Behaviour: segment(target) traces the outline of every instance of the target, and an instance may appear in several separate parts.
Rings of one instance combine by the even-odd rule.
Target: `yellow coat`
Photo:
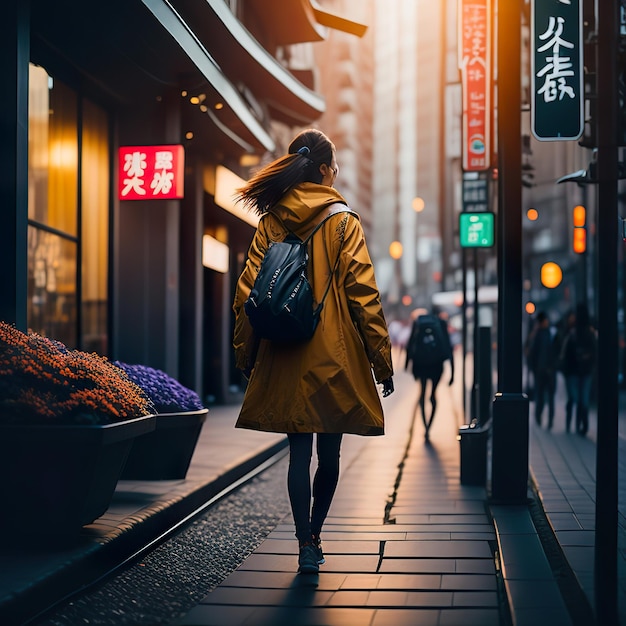
[[[236,427],[275,432],[353,433],[363,435],[379,435],[384,433],[384,418],[379,395],[373,377],[379,382],[393,375],[390,341],[372,266],[359,219],[355,214],[338,213],[330,218],[313,237],[310,243],[309,279],[318,302],[322,297],[340,247],[343,232],[340,261],[322,310],[320,322],[312,339],[305,343],[286,345],[260,340],[255,356],[256,341],[243,307],[252,287],[266,249],[271,241],[282,241],[287,234],[285,227],[304,239],[327,213],[330,205],[345,201],[333,187],[304,182],[287,194],[276,207],[262,217],[249,250],[247,262],[237,284],[233,308],[236,316],[234,344],[237,367],[245,371],[253,367]]]

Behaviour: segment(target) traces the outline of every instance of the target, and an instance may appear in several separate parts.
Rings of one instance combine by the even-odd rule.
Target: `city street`
[[[490,562],[493,598],[484,606],[478,624],[507,625],[508,611],[504,585],[493,566],[494,534],[488,517],[475,515],[484,510],[485,490],[460,486],[457,430],[462,421],[459,375],[451,388],[447,386],[447,371],[438,390],[438,413],[431,431],[431,445],[425,443],[420,417],[413,421],[418,389],[411,376],[399,370],[395,394],[385,400],[388,433],[383,438],[345,437],[342,456],[342,477],[324,536],[329,565],[322,571],[339,573],[348,562],[350,571],[369,554],[368,541],[386,537],[389,554],[383,558],[381,572],[390,572],[385,585],[415,585],[418,589],[423,582],[399,582],[411,572],[430,572],[436,561],[411,560],[409,543],[394,556],[393,539],[405,534],[413,520],[424,519],[412,527],[416,537],[438,548],[443,530],[479,542],[483,538],[489,548],[484,561],[466,561],[465,566],[482,568],[474,574],[485,577]],[[182,532],[96,586],[37,622],[38,626],[86,622],[103,625],[173,623],[199,604],[204,607],[222,597],[209,592],[240,579],[231,577],[231,572],[255,571],[258,567],[294,573],[295,544],[285,485],[286,462],[286,457],[205,513]],[[440,593],[433,607],[432,601],[419,600],[410,615],[426,615],[445,599]],[[339,594],[337,607],[340,613],[349,611],[344,602],[349,596]],[[420,516],[423,509],[442,512],[440,516]],[[469,498],[463,505],[453,505],[452,497]],[[462,578],[453,576],[448,584],[461,584]],[[235,624],[237,619],[231,615],[224,623]],[[371,547],[377,554],[380,542],[374,541]],[[570,591],[570,598],[580,603],[580,597]],[[276,565],[269,565],[267,559],[278,559]],[[456,515],[458,525],[450,525]],[[384,519],[394,524],[381,525]],[[233,430],[233,438],[241,432]]]
[[[0,254],[0,439],[6,484],[0,541],[0,626],[97,624],[202,626],[580,626],[626,626],[626,65],[626,0],[108,0],[6,0],[0,29],[2,160]],[[298,556],[287,489],[288,431],[382,433],[383,420],[369,372],[378,380],[385,416],[385,437],[343,437],[341,478],[323,535],[327,560],[314,586],[295,574]],[[412,322],[425,312],[440,316],[422,342],[431,356],[412,355],[414,365],[428,367],[449,355],[448,342],[436,339],[446,324],[452,333],[454,384],[447,364],[436,395],[437,414],[429,436],[418,410],[418,385],[403,365]],[[570,396],[591,394],[589,427],[565,429],[565,384],[559,373],[553,426],[536,422],[532,396],[557,369],[567,372]],[[306,340],[296,346],[281,321],[268,336],[254,321],[278,290],[288,295],[287,317],[315,311]],[[302,254],[295,285],[281,289],[286,272],[265,260],[287,247]],[[324,426],[340,415],[341,428]]]
[[[431,433],[431,445],[425,444],[420,416],[413,422],[418,386],[402,368],[403,360],[396,353],[396,393],[384,400],[388,434],[379,438],[346,436],[342,454],[342,478],[324,535],[329,564],[324,571],[328,575],[347,560],[353,566],[372,551],[378,555],[382,540],[389,546],[411,527],[419,540],[444,547],[441,532],[446,528],[448,542],[453,539],[450,512],[459,519],[455,532],[481,542],[480,524],[484,526],[484,536],[492,564],[496,536],[501,544],[500,562],[509,566],[499,574],[492,570],[498,592],[498,626],[505,626],[507,612],[528,614],[529,586],[518,587],[515,578],[507,580],[507,571],[532,579],[539,573],[537,564],[542,558],[554,578],[551,583],[537,579],[532,601],[546,603],[545,591],[553,585],[552,603],[563,597],[576,626],[588,626],[589,606],[594,604],[593,569],[595,530],[595,418],[592,414],[589,437],[564,433],[563,407],[558,399],[553,431],[535,426],[530,404],[530,470],[539,498],[529,500],[532,523],[525,507],[495,508],[479,522],[461,512],[476,506],[483,511],[487,502],[486,489],[460,486],[458,428],[462,422],[460,360],[458,352],[455,385],[448,387],[446,370],[438,391],[438,411]],[[126,624],[173,623],[199,605],[213,602],[212,590],[227,584],[237,572],[266,567],[269,556],[282,573],[294,575],[296,546],[285,486],[286,460],[284,448],[277,463],[208,509],[160,545],[156,544],[129,561],[121,558],[98,573],[93,560],[84,563],[83,586],[77,581],[56,598],[56,608],[31,623],[38,625],[88,623],[111,625]],[[187,480],[152,484],[123,481],[109,513],[99,522],[104,530],[106,521],[124,526],[133,518],[138,541],[154,541],[141,529],[155,512],[173,502],[171,495],[208,478],[216,461],[230,466],[247,449],[277,439],[264,433],[234,430],[233,426],[238,406],[213,406]],[[520,558],[516,542],[527,542],[528,538],[502,535],[512,510],[536,527],[548,559],[542,553],[532,556],[529,574],[509,560]],[[383,553],[397,586],[400,572],[418,572],[426,563],[411,562],[409,543],[396,555]],[[623,497],[620,504],[619,566],[620,610],[624,622],[625,574]],[[35,549],[30,558],[34,567],[31,581],[44,576],[46,558],[63,559],[63,552],[38,555]],[[157,497],[153,506],[133,512],[133,497],[139,505],[150,491]],[[46,594],[53,596],[60,569],[46,581]],[[3,561],[10,564],[17,555],[9,547],[3,549]],[[623,472],[625,438],[620,437],[620,467]],[[28,579],[28,564],[19,564],[20,577]],[[424,506],[429,512],[442,511],[442,516],[419,514]],[[6,590],[16,583],[5,576],[2,582]],[[356,521],[363,497],[363,521]],[[27,588],[19,592],[28,605]],[[492,517],[500,531],[494,535]],[[529,545],[523,551],[531,559]]]

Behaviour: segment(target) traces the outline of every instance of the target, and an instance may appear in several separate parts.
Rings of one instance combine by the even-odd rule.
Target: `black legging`
[[[318,464],[313,483],[313,505],[311,510],[311,493],[310,470],[313,437],[313,433],[289,433],[288,437],[290,448],[290,454],[288,476],[288,489],[298,542],[310,541],[312,535],[319,535],[332,501],[339,477],[339,463],[342,434],[331,434],[325,433],[317,434],[317,452]]]

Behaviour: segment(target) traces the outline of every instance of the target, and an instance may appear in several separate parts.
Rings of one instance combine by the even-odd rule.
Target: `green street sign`
[[[582,135],[584,127],[583,48],[582,19],[582,0],[531,0],[531,126],[533,134],[539,141],[576,140]]]
[[[492,247],[494,244],[494,212],[464,212],[459,214],[459,235],[461,247]]]

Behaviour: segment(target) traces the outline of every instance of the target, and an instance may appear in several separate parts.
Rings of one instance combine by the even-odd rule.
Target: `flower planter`
[[[130,420],[101,425],[0,425],[0,468],[4,477],[3,500],[3,512],[0,518],[0,529],[21,534],[54,535],[71,535],[101,516],[108,508],[134,439],[155,429],[156,421],[155,416],[146,416]]]
[[[200,410],[156,415],[156,427],[154,431],[135,439],[121,478],[129,480],[165,480],[184,479],[186,475],[203,425],[209,412],[207,408]]]

